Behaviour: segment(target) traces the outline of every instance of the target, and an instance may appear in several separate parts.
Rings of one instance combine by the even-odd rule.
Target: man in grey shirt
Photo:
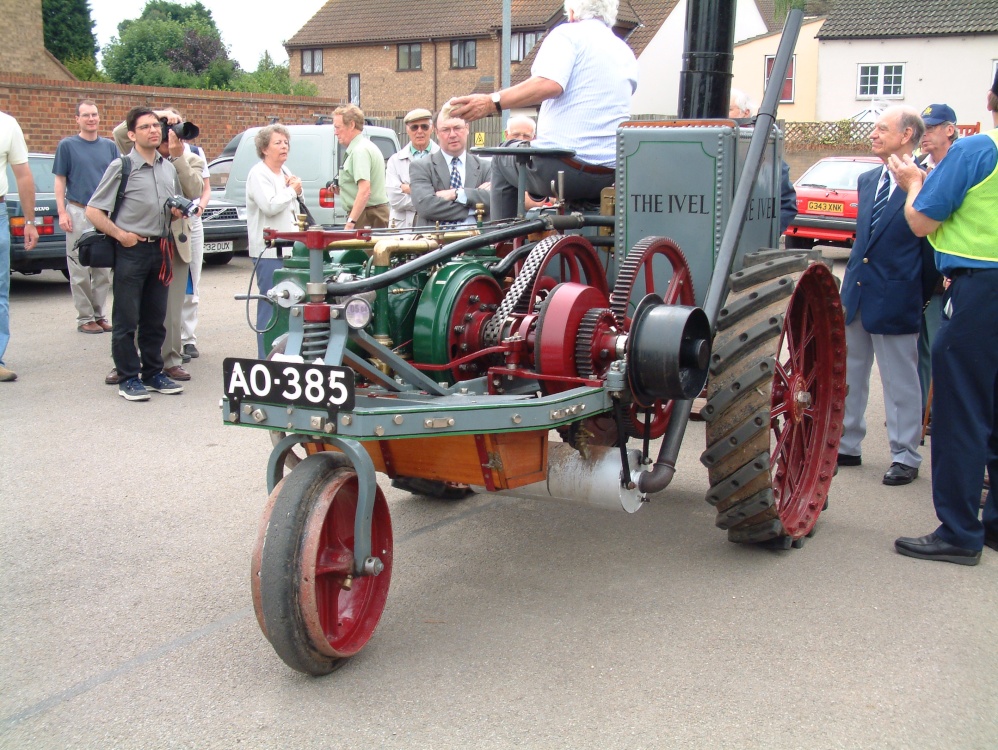
[[[100,334],[111,330],[105,307],[111,283],[110,269],[85,267],[80,264],[75,243],[83,233],[92,228],[84,215],[86,206],[109,163],[120,155],[114,141],[98,136],[100,119],[97,105],[92,100],[84,99],[78,103],[76,119],[80,133],[61,140],[56,150],[53,169],[59,224],[66,233],[67,263],[73,299],[77,314],[77,331],[90,334]]]
[[[182,192],[175,167],[156,151],[162,139],[161,123],[151,108],[135,107],[126,116],[128,137],[134,145],[132,152],[109,165],[88,204],[86,216],[96,229],[114,239],[116,244],[113,284],[114,303],[112,313],[112,356],[120,378],[118,394],[130,401],[149,400],[149,390],[167,394],[180,393],[183,389],[163,373],[162,347],[165,336],[165,320],[168,288],[172,275],[173,247],[169,238],[170,215],[180,218],[179,210],[166,208],[166,200]],[[130,169],[125,190],[114,222],[109,219],[121,180],[122,159],[130,159]]]

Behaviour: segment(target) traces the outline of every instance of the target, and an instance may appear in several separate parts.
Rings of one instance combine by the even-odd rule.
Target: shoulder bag
[[[113,238],[95,230],[89,230],[81,235],[75,244],[81,265],[96,268],[110,268],[114,266],[116,242]],[[116,219],[128,179],[131,163],[130,156],[121,156],[122,164],[121,178],[110,218],[112,222]]]

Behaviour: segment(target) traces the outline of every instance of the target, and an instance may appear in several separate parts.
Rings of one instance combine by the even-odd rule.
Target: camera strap
[[[124,155],[120,157],[122,170],[121,177],[115,199],[113,208],[109,218],[112,223],[115,221],[119,211],[128,179],[131,167],[131,159],[129,155]]]

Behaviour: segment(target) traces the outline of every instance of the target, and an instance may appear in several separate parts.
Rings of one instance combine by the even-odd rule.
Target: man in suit
[[[882,481],[888,485],[905,485],[916,479],[921,459],[917,449],[920,439],[921,394],[917,369],[917,343],[923,300],[923,265],[932,270],[932,249],[926,240],[915,237],[904,218],[905,191],[897,189],[885,162],[892,155],[910,157],[925,129],[916,109],[896,105],[885,110],[875,124],[871,138],[872,150],[885,164],[860,176],[858,187],[857,237],[848,262],[841,291],[846,314],[847,368],[848,391],[838,466],[856,466],[861,464],[861,445],[866,431],[865,414],[869,393],[869,380],[874,357],[881,373],[892,462]]]
[[[472,224],[476,221],[476,204],[484,204],[487,214],[490,204],[490,188],[491,163],[467,152],[469,129],[466,121],[451,115],[450,108],[445,106],[438,115],[436,125],[440,150],[429,157],[414,162],[410,169],[412,201],[417,213],[416,225],[437,223]]]

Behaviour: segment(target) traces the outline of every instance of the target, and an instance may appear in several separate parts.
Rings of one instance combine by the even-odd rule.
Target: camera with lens
[[[188,122],[183,122],[169,125],[166,118],[160,118],[162,130],[162,140],[164,143],[168,142],[169,134],[171,130],[182,140],[189,141],[197,138],[200,132],[199,128],[194,123]]]
[[[170,209],[176,208],[181,212],[184,217],[190,217],[191,213],[195,211],[196,207],[194,201],[187,199],[181,195],[175,195],[168,198],[165,203],[166,207]]]

